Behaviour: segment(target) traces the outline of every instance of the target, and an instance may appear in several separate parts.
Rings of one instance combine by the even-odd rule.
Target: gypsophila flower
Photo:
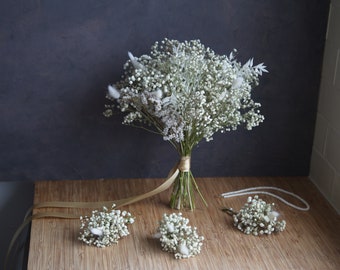
[[[165,214],[164,213],[163,218],[159,223],[158,233],[154,236],[160,239],[162,250],[172,253],[174,253],[175,258],[178,259],[189,258],[199,254],[201,250],[202,244],[204,237],[197,234],[197,228],[188,225],[189,219],[183,217],[181,212],[177,214],[173,213],[169,215]]]
[[[269,235],[274,232],[281,232],[285,229],[286,225],[286,220],[279,221],[278,219],[279,213],[274,210],[274,203],[268,204],[256,195],[253,198],[249,196],[247,202],[238,213],[233,215],[234,224],[238,229],[246,234],[252,234],[256,236],[262,235],[266,234]]]
[[[80,235],[78,239],[82,241],[88,245],[92,245],[98,247],[105,247],[110,246],[113,244],[117,244],[120,238],[128,235],[129,233],[127,226],[127,224],[131,224],[134,223],[134,218],[130,212],[113,209],[116,205],[113,205],[110,211],[105,207],[103,207],[103,211],[93,210],[91,217],[83,216],[85,217],[80,217],[81,226],[80,227]]]

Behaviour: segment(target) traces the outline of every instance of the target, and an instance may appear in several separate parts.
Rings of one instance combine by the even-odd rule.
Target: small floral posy
[[[252,234],[256,236],[267,234],[268,236],[274,232],[281,232],[285,229],[286,225],[286,220],[279,221],[278,219],[279,213],[273,209],[275,203],[268,204],[256,195],[255,194],[254,198],[248,197],[247,203],[241,208],[239,212],[233,215],[234,222],[234,226],[246,234]]]
[[[204,237],[197,234],[197,228],[188,225],[189,219],[183,217],[181,213],[173,213],[169,215],[165,214],[164,213],[163,218],[159,223],[158,233],[154,237],[160,239],[162,249],[167,252],[174,253],[175,258],[178,259],[189,258],[199,254],[201,250],[202,244]]]
[[[254,66],[252,58],[243,65],[235,59],[236,49],[228,56],[216,54],[213,50],[205,46],[198,40],[180,42],[176,40],[164,39],[161,43],[157,42],[152,46],[150,55],[135,57],[132,53],[128,53],[129,59],[124,66],[125,71],[122,80],[113,85],[108,86],[107,98],[117,103],[120,110],[126,114],[123,123],[139,127],[159,134],[176,148],[185,166],[181,166],[180,171],[175,183],[170,201],[171,207],[177,209],[186,208],[195,209],[193,189],[196,189],[203,200],[190,168],[190,161],[192,150],[201,140],[211,141],[215,132],[224,132],[237,129],[238,126],[243,125],[249,130],[263,122],[264,117],[259,110],[261,104],[252,100],[251,93],[252,88],[259,84],[259,76],[268,71],[262,63]],[[115,103],[106,106],[104,116],[112,116]]]
[[[134,218],[129,212],[113,209],[116,205],[113,205],[110,211],[105,207],[103,207],[103,211],[94,210],[91,217],[80,217],[81,224],[80,229],[80,235],[78,239],[82,241],[88,245],[92,245],[98,247],[105,247],[110,246],[113,244],[117,244],[119,239],[130,234],[126,225],[134,223]]]

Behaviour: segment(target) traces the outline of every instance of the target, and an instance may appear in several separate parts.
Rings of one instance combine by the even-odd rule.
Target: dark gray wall
[[[106,119],[102,115],[105,98],[106,86],[119,78],[129,49],[136,55],[147,53],[153,43],[166,37],[182,40],[199,39],[218,53],[228,53],[234,48],[238,48],[240,61],[254,56],[256,63],[264,61],[270,72],[261,79],[260,86],[255,89],[255,99],[262,103],[266,120],[261,126],[250,132],[243,130],[215,136],[213,142],[200,144],[193,154],[193,171],[196,176],[269,175],[308,175],[325,33],[328,11],[328,1],[307,0],[263,1],[235,0],[180,0],[164,1],[160,0],[128,1],[91,0],[27,1],[0,1],[0,161],[0,181],[25,181],[49,179],[65,179],[127,177],[163,177],[177,160],[175,150],[160,137],[121,124],[121,114],[112,119]]]

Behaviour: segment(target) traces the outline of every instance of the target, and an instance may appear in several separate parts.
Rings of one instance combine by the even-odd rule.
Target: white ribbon
[[[230,192],[222,193],[221,196],[225,198],[227,198],[245,195],[259,194],[263,194],[271,196],[276,198],[292,208],[303,211],[307,211],[310,209],[310,205],[303,199],[299,196],[294,193],[286,191],[286,190],[280,188],[267,186],[262,186],[258,187],[253,187]],[[277,195],[270,192],[264,191],[262,190],[275,190],[289,195],[296,198],[297,199],[302,202],[305,206],[306,207],[301,207],[289,202],[281,197]]]

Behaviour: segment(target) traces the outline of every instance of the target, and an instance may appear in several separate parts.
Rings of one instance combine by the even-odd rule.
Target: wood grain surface
[[[32,221],[28,266],[28,270],[53,269],[59,270],[84,269],[232,269],[340,269],[340,218],[307,178],[274,178],[234,177],[232,178],[200,178],[196,181],[209,204],[206,208],[197,196],[197,209],[193,211],[181,211],[185,217],[190,219],[190,224],[197,227],[199,234],[205,237],[201,253],[194,258],[177,260],[169,253],[162,251],[159,242],[151,237],[156,230],[163,213],[179,212],[168,207],[170,189],[146,200],[120,208],[131,212],[136,218],[136,222],[129,226],[130,235],[121,239],[117,245],[105,248],[89,247],[78,240],[80,221],[51,218]],[[301,196],[310,203],[311,209],[306,212],[299,211],[287,206],[274,198],[263,195],[259,196],[267,202],[274,202],[283,219],[287,222],[286,230],[277,234],[259,237],[246,235],[239,231],[233,226],[231,217],[221,211],[221,207],[232,207],[236,210],[240,209],[246,201],[247,196],[224,199],[218,196],[223,192],[232,191],[248,187],[269,185],[286,189]],[[35,203],[50,201],[99,201],[119,199],[149,191],[162,183],[163,179],[120,179],[106,180],[59,181],[47,181],[37,182],[35,186]],[[84,215],[91,215],[91,209],[51,209],[55,211],[62,211]],[[282,196],[298,204],[298,202],[284,195]]]

